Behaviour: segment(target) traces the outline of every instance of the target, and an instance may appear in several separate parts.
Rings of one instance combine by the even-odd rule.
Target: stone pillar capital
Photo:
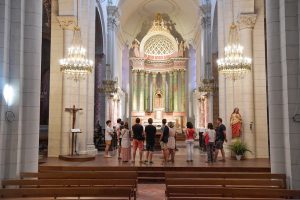
[[[77,20],[75,16],[57,16],[57,19],[61,28],[65,30],[73,30],[77,23]]]
[[[120,15],[118,9],[118,7],[116,6],[107,6],[107,11],[108,29],[111,30],[115,30],[115,29],[119,24],[119,19]]]
[[[256,22],[257,14],[246,14],[242,13],[238,16],[238,20],[237,23],[239,26],[239,28],[240,30],[245,29],[253,29]]]

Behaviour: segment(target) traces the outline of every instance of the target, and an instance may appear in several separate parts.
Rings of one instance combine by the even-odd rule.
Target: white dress
[[[130,133],[128,129],[122,129],[121,133],[122,137],[121,146],[123,148],[129,148],[131,144],[130,137]]]
[[[169,128],[169,136],[167,146],[169,149],[175,149],[175,132],[174,128]]]

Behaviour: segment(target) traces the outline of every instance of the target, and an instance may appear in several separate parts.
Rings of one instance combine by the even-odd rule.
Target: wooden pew
[[[137,179],[137,173],[135,172],[130,172],[132,171],[126,172],[122,171],[118,172],[117,171],[113,172],[108,171],[102,172],[97,171],[93,172],[82,172],[84,171],[76,172],[67,171],[67,172],[62,171],[58,172],[56,171],[52,171],[54,172],[30,173],[21,173],[21,178],[28,178],[49,179]]]
[[[268,179],[213,179],[177,179],[167,178],[165,181],[167,187],[172,186],[176,186],[189,187],[193,186],[195,187],[199,187],[203,186],[203,187],[207,186],[220,187],[232,187],[230,188],[236,187],[241,188],[245,187],[260,188],[272,188],[277,189],[275,188],[281,189],[285,189],[285,186],[282,180],[274,179],[276,180]]]
[[[113,186],[122,187],[130,187],[134,189],[136,182],[134,179],[28,179],[14,180],[10,179],[12,180],[3,180],[2,183],[2,188],[6,188],[10,186],[17,186],[20,188],[32,188],[37,187],[35,188],[46,187],[68,187],[72,186],[76,187],[80,186],[93,187],[99,186],[104,187],[115,187]]]
[[[211,198],[212,199],[217,199],[239,198],[239,199],[243,198],[254,199],[258,198],[263,199],[261,198],[272,199],[282,199],[286,198],[293,199],[300,199],[300,190],[273,189],[259,188],[231,188],[209,187],[180,187],[174,186],[167,188],[166,192],[166,196],[167,200],[180,198],[183,199],[207,199]]]
[[[280,188],[285,189],[286,187],[286,176],[285,174],[281,174],[261,173],[231,173],[217,172],[213,173],[209,172],[186,172],[178,173],[170,172],[166,172],[165,175],[165,179],[216,179],[242,179],[269,180],[274,180],[273,182],[274,183],[276,182],[275,180],[279,180],[277,182],[281,182],[282,183]]]
[[[136,198],[137,186],[137,173],[134,171],[125,171],[127,172],[121,171],[122,172],[118,171],[113,172],[109,171],[102,172],[96,171],[88,171],[86,172],[82,171],[78,172],[66,171],[68,172],[60,171],[55,171],[51,172],[30,173],[21,173],[21,178],[24,178],[21,180],[29,180],[36,179],[40,180],[47,179],[47,180],[52,179],[56,180],[61,179],[93,179],[97,180],[106,179],[106,180],[111,179],[118,179],[119,181],[119,185],[123,185],[127,183],[125,182],[121,182],[126,179],[130,179],[134,181],[135,183],[133,186],[133,193],[134,199]]]
[[[95,187],[97,188],[91,187],[85,188],[79,187],[81,188],[70,187],[72,188],[32,188],[10,189],[0,189],[0,198],[34,198],[51,197],[55,198],[60,197],[73,197],[77,199],[80,197],[99,197],[109,199],[116,199],[114,198],[123,199],[131,199],[131,188],[129,187],[117,187],[109,188],[105,187],[103,188]]]

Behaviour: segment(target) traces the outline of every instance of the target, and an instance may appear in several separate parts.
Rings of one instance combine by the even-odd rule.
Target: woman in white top
[[[212,123],[208,123],[207,129],[208,128],[207,132],[204,134],[206,146],[207,146],[207,155],[208,161],[206,162],[211,163],[214,161],[214,155],[213,151],[215,143],[216,135],[216,133],[213,127],[213,124]]]
[[[106,144],[104,157],[107,158],[111,158],[111,156],[109,154],[109,149],[111,145],[112,138],[113,132],[114,131],[112,127],[111,121],[109,119],[107,122],[106,120],[105,136],[105,142]]]
[[[121,146],[122,158],[123,162],[128,162],[131,158],[131,150],[130,152],[131,148],[131,139],[130,132],[128,126],[128,122],[125,122],[124,127],[121,131],[122,140],[121,141]]]
[[[169,134],[167,146],[169,150],[169,155],[171,156],[171,160],[169,161],[174,162],[175,152],[175,139],[176,133],[174,127],[174,123],[172,122],[168,122],[169,132]]]

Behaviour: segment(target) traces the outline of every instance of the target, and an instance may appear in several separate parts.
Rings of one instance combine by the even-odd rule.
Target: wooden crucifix
[[[76,113],[80,110],[84,110],[81,108],[76,108],[74,104],[72,108],[65,108],[65,111],[71,112],[73,117],[72,125],[72,129],[76,128],[75,127],[76,117]]]
[[[74,104],[72,108],[65,108],[65,111],[73,113],[72,114],[73,119],[72,124],[72,129],[76,128],[75,127],[76,117],[76,113],[81,110],[84,110],[81,108],[76,108]],[[73,130],[71,131],[72,135],[72,140],[71,151],[71,155],[73,155],[74,151],[74,145],[75,147],[75,153],[77,153],[76,150],[76,141],[77,135],[76,138],[74,134],[76,133],[80,133],[78,132],[73,132]]]

